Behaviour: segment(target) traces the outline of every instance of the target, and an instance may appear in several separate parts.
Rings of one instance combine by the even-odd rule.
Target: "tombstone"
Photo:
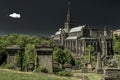
[[[71,64],[65,64],[64,66],[66,71],[71,72],[71,68],[72,68]]]
[[[49,73],[52,73],[53,71],[53,60],[52,55],[53,51],[53,47],[50,47],[52,46],[45,44],[47,45],[36,45],[36,49],[38,57],[38,66],[42,66],[47,69]]]
[[[111,59],[108,67],[115,68],[119,67],[118,66],[117,59],[116,61],[117,57],[114,55],[113,59]]]
[[[81,68],[82,73],[88,73],[88,71],[87,64],[85,64],[83,68]]]
[[[54,62],[53,65],[53,71],[56,72],[60,70],[60,66],[58,62]]]
[[[116,68],[107,68],[104,70],[103,79],[104,80],[120,80],[120,69]]]
[[[17,52],[18,51],[19,51],[23,52],[24,50],[24,48],[19,46],[20,45],[11,45],[5,48],[8,53],[7,56],[7,64],[12,64],[16,65],[14,62],[14,57]],[[20,61],[21,65],[17,66],[19,67],[22,67],[22,61],[21,63]]]
[[[33,71],[35,66],[33,62],[30,62],[27,67],[27,71]]]
[[[100,52],[98,53],[97,54],[97,59],[96,72],[98,74],[102,74],[103,72],[102,65]]]
[[[81,68],[83,74],[84,73],[88,73],[88,69],[86,68]]]
[[[112,58],[112,56],[105,56],[102,60],[102,65],[103,67],[107,67],[109,64],[109,63]]]

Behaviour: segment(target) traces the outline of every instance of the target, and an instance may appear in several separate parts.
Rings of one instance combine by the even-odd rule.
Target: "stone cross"
[[[96,69],[96,73],[102,74],[103,72],[102,67],[101,56],[99,51],[97,54],[97,62]]]

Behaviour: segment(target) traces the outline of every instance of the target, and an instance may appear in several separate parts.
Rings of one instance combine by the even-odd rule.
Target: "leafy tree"
[[[61,64],[61,68],[63,68],[64,63],[65,65],[66,60],[66,56],[63,50],[59,48],[55,48],[54,52],[53,50],[53,54],[54,56],[53,57],[55,61]]]
[[[20,36],[16,34],[12,34],[14,35],[9,35],[7,38],[7,42],[11,45],[12,44],[16,44],[16,39]]]
[[[35,50],[35,45],[28,44],[25,48],[25,55],[24,59],[25,57],[24,62],[25,60],[24,64],[25,66],[29,64],[30,63],[32,63],[37,64],[35,63],[37,59],[36,60],[37,56],[36,49]]]
[[[70,63],[72,56],[71,57],[71,52],[68,50],[67,49],[63,50],[60,48],[55,48],[53,52],[53,59],[57,62],[61,64],[61,68],[63,68],[63,65],[66,63]]]
[[[120,42],[119,41],[115,41],[114,44],[113,48],[115,53],[115,54],[119,54],[120,56]]]
[[[23,62],[24,64],[23,59],[24,53],[21,52],[23,51],[18,50],[15,55],[14,58],[14,62],[16,66],[16,67],[20,67],[21,69],[22,71],[23,69]]]
[[[115,34],[113,39],[114,43],[114,47],[113,45],[114,53],[120,55],[120,36],[116,35]]]
[[[48,43],[52,46],[57,46],[57,43],[53,40],[50,39]]]
[[[66,63],[70,63],[69,64],[71,63],[71,59],[73,59],[72,55],[70,50],[66,49],[65,48],[63,52],[65,53],[66,57]]]
[[[115,34],[113,38],[114,40],[119,41],[120,41],[120,36],[119,36]]]
[[[42,36],[33,36],[25,35],[11,34],[13,35],[4,36],[0,36],[0,61],[3,55],[4,56],[5,51],[5,47],[9,46],[10,45],[19,45],[23,47],[25,47],[25,53],[21,53],[24,55],[22,55],[23,57],[22,61],[24,66],[26,66],[31,60],[31,62],[35,62],[35,63],[37,62],[33,59],[35,58],[35,59],[38,57],[34,55],[36,55],[35,46],[37,44],[43,44],[44,43],[53,44],[53,42],[48,40],[51,40],[48,38],[46,38]],[[17,52],[16,57],[18,57],[18,58],[15,58],[18,59],[18,61],[16,60],[16,63],[19,63],[19,57],[18,53]]]
[[[92,60],[95,60],[94,49],[95,48],[91,45],[88,45],[85,50],[85,54],[83,58],[83,60],[86,64],[87,62],[90,63],[92,58]]]

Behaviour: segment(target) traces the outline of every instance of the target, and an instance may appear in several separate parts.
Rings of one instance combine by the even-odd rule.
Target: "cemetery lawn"
[[[74,77],[75,75],[77,78],[78,76],[77,80],[79,79],[80,80],[81,80],[79,77],[80,75],[81,76],[86,76],[90,79],[88,80],[101,80],[102,78],[102,74],[90,73],[81,73],[77,72],[79,73],[73,73]]]
[[[22,72],[5,69],[1,69],[0,67],[0,80],[71,80],[69,78],[65,77],[60,77],[52,75],[45,74],[41,73],[37,73],[27,72]]]
[[[102,74],[89,73],[87,75],[89,79],[90,80],[101,80],[102,78]]]

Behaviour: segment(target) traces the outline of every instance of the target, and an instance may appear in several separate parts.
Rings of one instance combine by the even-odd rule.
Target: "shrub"
[[[65,71],[60,71],[56,73],[56,75],[69,77],[73,75],[69,72]]]
[[[60,68],[53,68],[54,73],[56,73],[64,70]]]
[[[3,66],[5,67],[3,68],[10,69],[14,69],[15,68],[14,64],[7,64]]]
[[[48,71],[45,67],[42,66],[38,67],[38,68],[33,71],[35,72],[39,72],[48,73]]]
[[[0,67],[3,68],[4,68],[5,64],[6,65],[5,61]]]

